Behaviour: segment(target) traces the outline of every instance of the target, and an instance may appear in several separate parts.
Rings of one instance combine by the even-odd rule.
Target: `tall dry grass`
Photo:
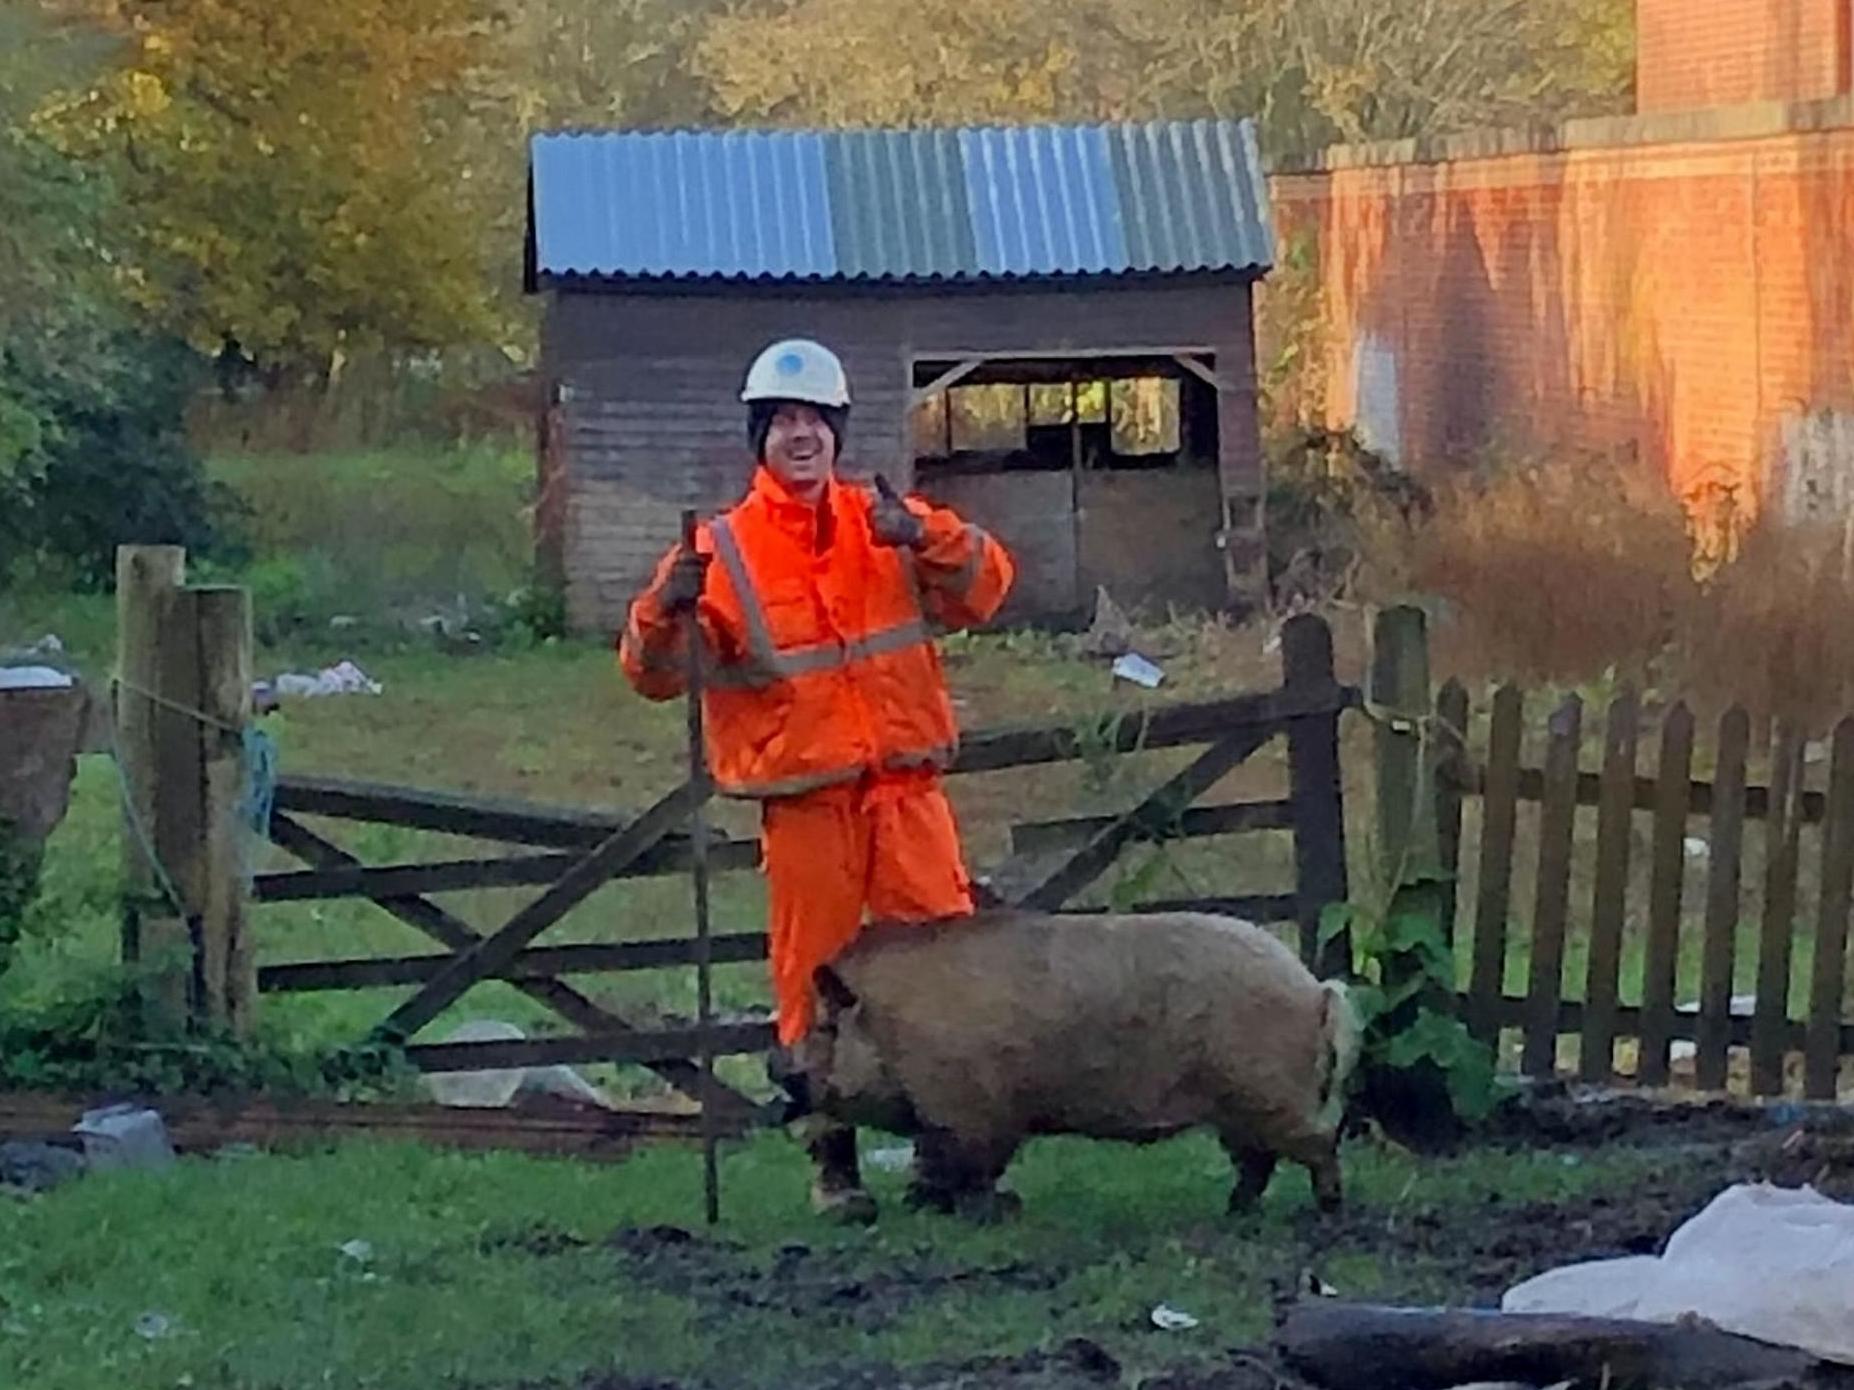
[[[1432,514],[1414,523],[1384,514],[1362,519],[1369,564],[1363,588],[1371,597],[1421,595],[1437,607],[1437,668],[1469,679],[1512,680],[1532,685],[1585,686],[1626,681],[1662,700],[1685,699],[1704,711],[1742,703],[1754,716],[1793,719],[1818,732],[1854,710],[1854,571],[1840,535],[1789,528],[1767,518],[1741,536],[1736,559],[1709,575],[1696,574],[1694,528],[1659,479],[1611,457],[1559,456],[1449,480],[1434,488]]]

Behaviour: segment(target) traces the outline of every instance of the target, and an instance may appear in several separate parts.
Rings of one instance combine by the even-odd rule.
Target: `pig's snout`
[[[795,1065],[789,1052],[783,1048],[775,1048],[768,1060],[768,1076],[785,1094],[779,1122],[782,1126],[789,1125],[814,1113],[817,1107],[811,1080],[807,1072]]]

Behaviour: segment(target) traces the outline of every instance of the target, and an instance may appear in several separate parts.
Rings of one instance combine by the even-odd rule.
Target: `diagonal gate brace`
[[[503,927],[455,959],[376,1028],[376,1035],[389,1042],[404,1042],[446,1010],[472,986],[506,968],[530,942],[684,822],[697,802],[710,794],[708,786],[684,783],[619,831],[608,837],[546,892],[516,913]]]
[[[637,1031],[635,1027],[563,980],[526,978],[506,981],[513,988],[590,1034],[621,1035]],[[484,940],[474,928],[424,897],[381,895],[370,899],[393,916],[455,952],[468,951]],[[271,839],[303,862],[324,869],[359,868],[361,861],[281,812],[272,814]],[[689,1098],[696,1099],[701,1081],[699,1070],[690,1062],[676,1060],[641,1063]],[[714,1090],[724,1106],[744,1112],[754,1110],[754,1103],[747,1097],[717,1082]]]
[[[1095,833],[1077,851],[1026,888],[1012,895],[1013,907],[1052,912],[1060,909],[1107,870],[1127,844],[1142,835],[1155,833],[1278,734],[1280,726],[1266,725],[1242,730],[1211,745],[1188,766],[1149,795],[1143,802]]]

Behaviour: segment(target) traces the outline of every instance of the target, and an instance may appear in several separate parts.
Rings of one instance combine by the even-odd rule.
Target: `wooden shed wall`
[[[750,356],[776,338],[803,334],[824,341],[843,357],[856,399],[843,471],[855,477],[880,468],[898,485],[911,481],[910,380],[913,359],[989,352],[1040,355],[1194,347],[1215,352],[1218,373],[1235,387],[1221,398],[1222,488],[1233,518],[1235,563],[1245,573],[1259,559],[1261,486],[1250,286],[1233,281],[1099,282],[1063,287],[809,287],[792,292],[736,287],[685,291],[553,291],[542,333],[542,368],[547,380],[565,389],[554,419],[563,436],[555,456],[565,472],[559,553],[571,623],[580,630],[611,630],[676,533],[682,507],[712,511],[733,503],[743,491],[751,471],[738,392]]]

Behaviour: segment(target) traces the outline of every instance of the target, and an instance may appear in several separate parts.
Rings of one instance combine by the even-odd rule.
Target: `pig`
[[[998,910],[937,925],[873,925],[815,978],[822,1003],[817,1024],[788,1057],[781,1080],[792,1097],[787,1118],[813,1111],[839,1124],[868,1126],[915,1138],[916,1160],[909,1204],[986,1220],[1011,1215],[1019,1203],[996,1185],[1021,1144],[1030,1136],[1062,1134],[1144,1143],[1205,1126],[1216,1132],[1237,1171],[1228,1209],[1245,1212],[1263,1195],[1280,1156],[1307,1167],[1321,1211],[1336,1212],[1343,1199],[1337,1144],[1346,1087],[1358,1060],[1361,1029],[1343,983],[1318,981],[1279,938],[1253,923],[1201,913],[1051,914]]]

